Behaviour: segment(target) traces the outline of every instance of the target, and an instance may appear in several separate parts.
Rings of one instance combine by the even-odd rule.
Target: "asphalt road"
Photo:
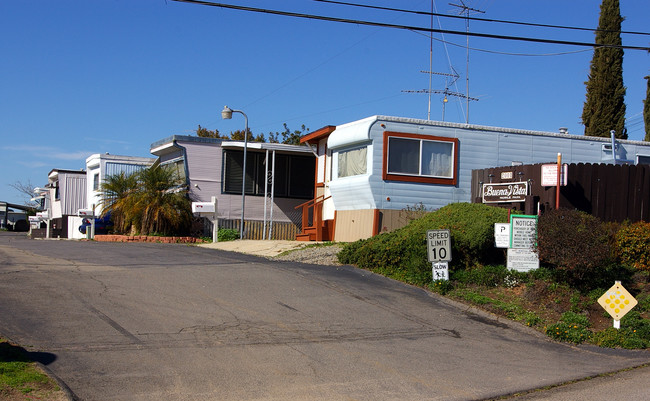
[[[418,289],[351,267],[331,267],[273,261],[246,255],[182,245],[108,243],[27,239],[23,234],[0,233],[0,333],[30,350],[82,400],[464,400],[487,399],[650,363],[649,352],[577,347],[555,343],[530,330],[462,307]]]

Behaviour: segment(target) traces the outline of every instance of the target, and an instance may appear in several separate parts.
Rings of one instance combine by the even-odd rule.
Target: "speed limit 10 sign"
[[[440,230],[427,230],[427,240],[428,258],[429,262],[447,262],[451,261],[451,243],[450,230],[446,229]]]

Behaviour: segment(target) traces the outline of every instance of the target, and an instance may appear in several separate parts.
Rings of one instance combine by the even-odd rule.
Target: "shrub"
[[[650,347],[650,320],[644,319],[637,310],[632,310],[621,319],[621,329],[616,329],[611,327],[603,331],[594,334],[592,342],[598,346],[611,348],[618,347],[630,349],[646,348]]]
[[[642,222],[638,222],[633,224],[627,225],[620,229],[616,236],[616,242],[619,256],[621,263],[633,267],[637,269],[650,271],[650,223]]]
[[[239,231],[238,231],[234,229],[219,229],[218,232],[217,237],[219,242],[226,241],[230,241],[234,240],[239,239]]]
[[[561,272],[565,280],[572,284],[584,285],[589,284],[583,280],[596,276],[595,270],[608,268],[614,260],[614,240],[609,230],[609,226],[603,223],[596,217],[580,211],[560,209],[548,211],[539,217],[538,228],[538,243],[537,250],[541,262]]]
[[[579,344],[586,341],[591,337],[591,333],[588,329],[590,325],[589,319],[585,316],[572,312],[565,312],[557,323],[546,327],[546,334],[550,337],[560,341],[569,342]]]
[[[507,210],[481,204],[456,203],[448,205],[419,219],[413,221],[404,227],[389,233],[383,233],[374,237],[345,245],[338,256],[341,263],[352,264],[387,275],[394,278],[418,285],[423,285],[432,282],[431,265],[428,261],[426,245],[426,231],[433,229],[450,229],[451,235],[452,260],[450,270],[462,268],[479,263],[489,263],[497,260],[502,262],[503,252],[493,247],[494,223],[507,221]]]

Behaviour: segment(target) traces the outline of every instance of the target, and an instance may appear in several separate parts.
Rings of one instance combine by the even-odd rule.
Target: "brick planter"
[[[108,235],[95,235],[94,240],[101,242],[140,242],[163,243],[201,243],[205,242],[202,239],[193,237],[171,237],[149,236],[140,236],[118,235],[114,235],[110,234]]]

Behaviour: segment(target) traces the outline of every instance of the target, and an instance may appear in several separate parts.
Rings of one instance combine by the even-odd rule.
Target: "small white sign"
[[[541,166],[542,170],[541,178],[542,186],[557,186],[557,164],[545,164]],[[563,163],[560,180],[560,186],[567,186],[568,165]]]
[[[507,269],[514,270],[522,272],[527,272],[531,270],[539,269],[539,259],[537,254],[531,249],[517,249],[509,248],[507,251]]]
[[[495,223],[495,247],[500,248],[509,248],[510,244],[510,223]]]
[[[448,262],[432,262],[432,271],[433,279],[434,281],[441,280],[449,280],[449,277]]]
[[[427,234],[428,262],[434,262],[451,261],[451,243],[450,230],[446,229],[441,229],[439,230],[428,230]]]

